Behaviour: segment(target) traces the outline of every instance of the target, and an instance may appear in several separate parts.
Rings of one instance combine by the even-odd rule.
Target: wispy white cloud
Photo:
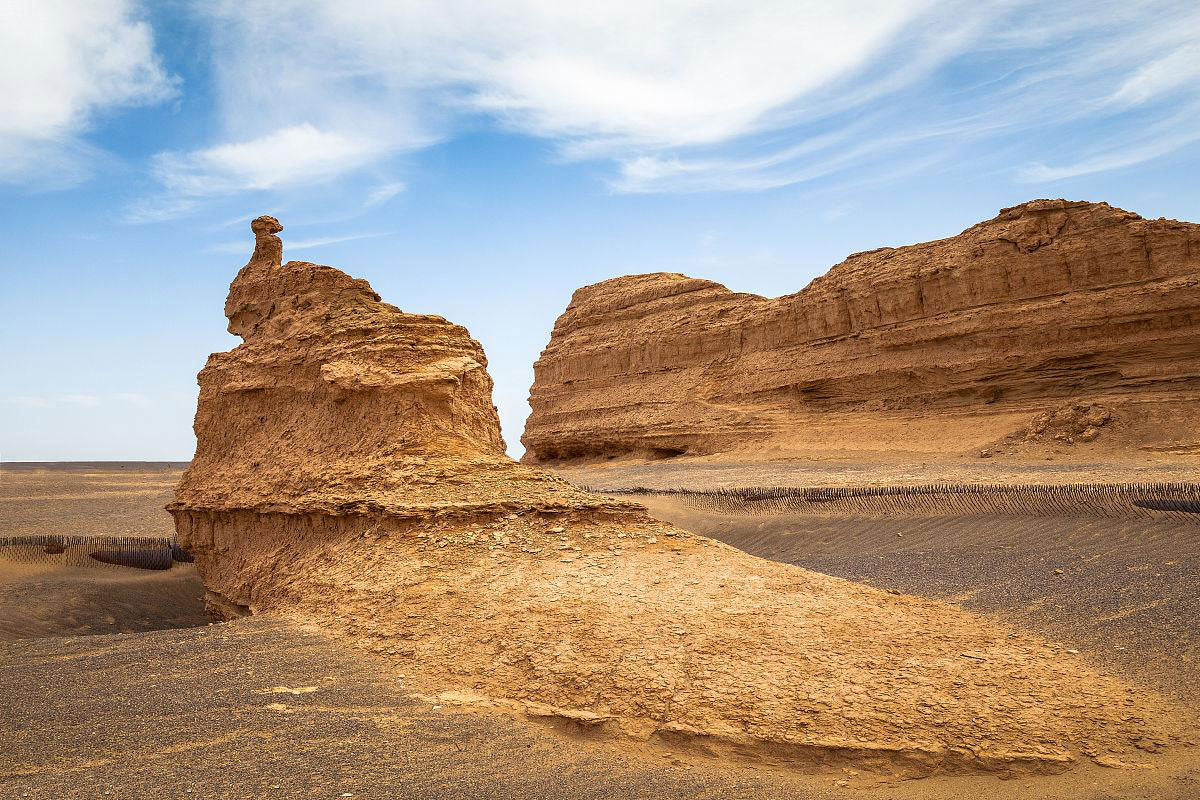
[[[253,139],[225,144],[185,154],[163,153],[155,157],[154,172],[167,189],[182,196],[201,196],[251,190],[266,190],[323,180],[367,164],[381,153],[384,145],[367,137],[333,131],[322,131],[307,122],[277,130]]]
[[[1183,106],[1152,124],[1139,123],[1115,144],[1104,140],[1073,149],[1073,158],[1057,165],[1050,165],[1040,162],[1031,163],[1018,171],[1017,180],[1028,183],[1049,182],[1107,171],[1135,166],[1169,155],[1200,141],[1200,126],[1193,123],[1200,118],[1200,97],[1194,102]]]
[[[1018,181],[1029,183],[1050,182],[1112,170],[1137,166],[1175,152],[1181,148],[1200,141],[1200,129],[1192,133],[1186,133],[1155,141],[1147,141],[1097,154],[1081,160],[1056,166],[1035,163],[1021,169],[1018,173]]]
[[[293,187],[368,172],[365,168],[445,138],[482,117],[509,130],[551,140],[563,159],[604,159],[615,167],[609,183],[616,192],[754,191],[827,178],[858,182],[870,175],[897,174],[969,156],[982,165],[1013,142],[1020,159],[1003,165],[1011,175],[1022,165],[1051,159],[1033,148],[1086,127],[1093,151],[1077,161],[1094,171],[1187,146],[1186,123],[1172,118],[1170,105],[1200,98],[1200,7],[1186,0],[1066,0],[1049,6],[1029,0],[849,0],[839,3],[769,0],[748,4],[734,0],[621,0],[584,6],[545,1],[418,0],[384,5],[368,0],[229,0],[199,7],[211,29],[222,136],[208,148],[159,156],[154,167],[169,199],[191,200],[223,193]],[[398,182],[372,187],[363,179],[363,209],[383,203],[403,188]],[[1041,181],[1070,167],[1025,167],[1020,178]],[[1156,147],[1137,140],[1136,128],[1157,124],[1164,133]],[[1121,115],[1137,115],[1137,125],[1119,124]]]
[[[395,150],[393,144],[360,131],[323,130],[307,122],[274,130],[252,139],[231,142],[191,152],[164,152],[154,156],[152,170],[163,190],[126,208],[126,220],[135,223],[156,222],[176,218],[202,207],[207,199],[247,192],[268,192],[315,184],[341,177],[374,162]],[[403,182],[387,182],[370,191],[361,205],[360,211],[380,205],[405,189]]]
[[[1109,99],[1112,103],[1125,106],[1140,105],[1168,94],[1190,89],[1193,97],[1200,80],[1200,43],[1190,42],[1169,51],[1164,55],[1139,68],[1119,86]],[[1200,36],[1200,30],[1193,30],[1192,36]]]
[[[285,252],[289,252],[309,249],[346,242],[375,238],[392,235],[393,231],[382,231],[336,236],[305,238],[293,240],[289,238],[285,241]],[[209,252],[235,255],[248,254],[253,247],[247,244],[246,240],[222,243],[209,248]]]
[[[200,198],[194,196],[157,193],[132,203],[126,208],[123,215],[126,222],[136,224],[161,222],[181,217],[194,211],[202,206]]]
[[[150,26],[135,17],[132,4],[123,0],[8,0],[0,5],[0,181],[25,183],[38,186],[70,184],[85,178],[102,154],[81,139],[97,115],[113,108],[161,101],[174,93],[176,87],[156,56]]]
[[[407,189],[406,183],[399,181],[394,181],[381,184],[370,191],[363,203],[363,209],[369,209],[384,204]]]
[[[715,145],[752,132],[779,128],[776,112],[799,97],[857,69],[877,55],[900,30],[933,7],[936,0],[850,0],[835,7],[825,4],[708,2],[701,7],[679,0],[651,4],[627,0],[582,7],[532,0],[503,4],[458,0],[383,5],[363,0],[274,2],[247,1],[203,5],[211,31],[224,140],[198,151],[161,154],[154,162],[168,211],[135,209],[134,217],[146,219],[188,208],[177,199],[312,183],[353,173],[368,163],[451,136],[459,119],[482,114],[513,130],[556,140],[569,157],[628,157],[634,152],[656,153],[663,148]],[[395,195],[401,183],[369,190],[363,206],[370,208]]]
[[[358,240],[376,238],[390,235],[394,232],[386,231],[385,232],[367,233],[342,236],[324,237],[319,237],[308,239],[301,239],[294,241],[290,241],[284,246],[288,250],[302,250],[320,247],[328,245]]]

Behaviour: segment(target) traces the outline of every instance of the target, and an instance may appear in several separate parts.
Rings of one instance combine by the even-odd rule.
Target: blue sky
[[[119,0],[6,0],[0,17],[0,459],[185,459],[191,456],[196,374],[208,353],[236,345],[220,312],[228,283],[251,251],[248,219],[269,212],[284,222],[285,257],[331,264],[370,281],[384,299],[410,311],[437,313],[468,327],[488,353],[506,440],[517,455],[534,361],[574,288],[619,274],[674,270],[769,296],[795,292],[851,252],[950,236],[1010,205],[1041,196],[1104,201],[1148,216],[1200,220],[1200,7],[1193,2],[952,2],[885,0],[814,2],[460,2],[123,2]]]

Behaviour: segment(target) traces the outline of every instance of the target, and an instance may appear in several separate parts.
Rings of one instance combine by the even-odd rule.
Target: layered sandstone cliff
[[[1040,199],[1008,210],[949,239],[855,254],[798,293],[774,299],[735,293],[713,282],[664,273],[618,278],[579,289],[554,327],[550,342],[536,364],[530,416],[522,439],[531,462],[629,454],[642,457],[731,452],[877,450],[969,453],[996,441],[1007,448],[1012,435],[1036,423],[1036,416],[1103,400],[1114,432],[1155,419],[1142,438],[1199,447],[1200,429],[1186,407],[1200,395],[1200,224],[1148,219],[1102,204]],[[1120,413],[1124,403],[1161,403],[1152,412]],[[1107,432],[1094,426],[1087,443]]]
[[[413,315],[381,302],[368,284],[329,267],[282,260],[276,220],[258,219],[256,254],[232,284],[226,314],[242,345],[211,357],[203,371],[196,423],[197,453],[170,506],[180,543],[192,552],[215,607],[224,613],[280,614],[320,626],[394,658],[413,690],[442,702],[506,708],[563,725],[819,770],[848,764],[903,775],[982,770],[1007,772],[1058,771],[1084,756],[1109,764],[1147,764],[1186,728],[1158,699],[1087,667],[1077,657],[943,603],[902,596],[759,559],[650,519],[637,506],[592,495],[504,457],[483,352],[464,330],[437,317]]]

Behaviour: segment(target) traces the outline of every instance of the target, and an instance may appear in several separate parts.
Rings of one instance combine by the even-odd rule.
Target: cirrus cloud
[[[368,137],[334,131],[323,131],[306,122],[279,129],[250,140],[228,143],[189,153],[161,153],[154,158],[154,172],[168,190],[186,196],[217,194],[246,190],[271,190],[298,184],[315,182],[353,170],[373,161],[385,151],[385,144]]]
[[[170,200],[293,186],[344,177],[482,124],[553,142],[559,159],[607,162],[611,189],[620,192],[754,191],[860,172],[902,174],[967,161],[1034,181],[1145,162],[1189,146],[1189,123],[1174,112],[1200,102],[1199,7],[1182,0],[1069,0],[1049,6],[1029,0],[848,0],[841,2],[678,0],[577,4],[524,0],[501,4],[469,0],[411,0],[383,5],[365,0],[240,0],[201,6],[211,37],[221,137],[201,150],[159,155],[153,166]],[[1163,133],[1157,145],[1143,143],[1138,132],[1152,127]],[[1055,143],[1085,141],[1069,151]]]

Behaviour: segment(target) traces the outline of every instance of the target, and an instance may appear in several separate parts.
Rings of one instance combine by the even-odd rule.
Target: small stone
[[[1057,568],[1054,570],[1054,574],[1059,575],[1060,575],[1064,574],[1064,570],[1060,568]]]

